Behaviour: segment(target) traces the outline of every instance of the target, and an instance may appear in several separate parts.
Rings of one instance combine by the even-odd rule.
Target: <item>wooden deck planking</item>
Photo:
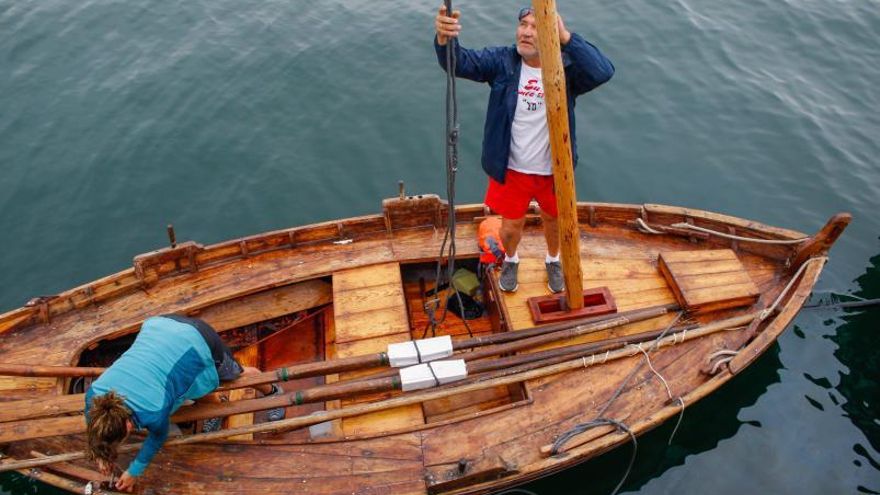
[[[607,286],[615,300],[619,311],[642,308],[653,305],[675,303],[675,298],[665,281],[652,263],[646,260],[625,259],[616,264],[613,259],[586,259],[582,257],[582,267],[585,278],[584,288]],[[530,328],[534,326],[527,304],[528,298],[550,294],[546,283],[546,273],[543,259],[525,258],[520,261],[519,278],[519,289],[514,293],[505,293],[503,298],[514,329]],[[604,274],[608,278],[598,278],[597,274]],[[638,278],[628,278],[635,274]]]
[[[410,341],[410,329],[399,264],[394,263],[375,266],[370,266],[336,272],[333,276],[335,335],[335,356],[342,357],[387,351],[387,344]],[[415,404],[341,420],[344,435],[355,435],[397,430],[405,427],[425,424],[421,405]],[[342,400],[341,407],[354,403],[360,400]],[[342,373],[340,379],[350,378],[350,374]],[[369,279],[371,283],[361,284],[363,279]]]

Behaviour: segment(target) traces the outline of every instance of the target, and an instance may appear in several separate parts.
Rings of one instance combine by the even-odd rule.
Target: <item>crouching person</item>
[[[85,411],[88,441],[87,456],[95,460],[102,474],[109,475],[115,465],[118,449],[132,431],[146,428],[148,435],[137,455],[114,485],[116,489],[130,492],[168,436],[170,416],[186,401],[198,399],[214,391],[221,381],[233,380],[240,376],[260,372],[255,368],[243,368],[234,358],[231,352],[211,326],[201,320],[173,315],[147,318],[131,347],[91,385],[85,396]],[[266,396],[284,392],[275,384],[256,387]],[[269,411],[269,420],[283,419],[284,408]]]

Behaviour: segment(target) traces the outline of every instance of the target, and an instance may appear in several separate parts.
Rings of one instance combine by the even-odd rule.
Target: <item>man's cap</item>
[[[526,16],[534,13],[534,9],[531,7],[524,7],[520,9],[518,16],[518,20],[521,20]]]

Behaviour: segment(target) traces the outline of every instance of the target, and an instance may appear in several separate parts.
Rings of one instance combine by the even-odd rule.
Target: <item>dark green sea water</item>
[[[272,229],[380,211],[380,199],[395,195],[398,178],[413,192],[444,192],[444,76],[436,64],[431,43],[434,2],[390,1],[239,1],[0,0],[0,312],[13,309],[35,296],[55,293],[130,266],[133,255],[165,246],[165,224],[174,222],[179,238],[209,243]],[[851,211],[856,218],[835,248],[817,289],[820,294],[880,298],[880,116],[880,3],[876,0],[823,0],[726,2],[703,0],[588,2],[558,1],[569,27],[599,45],[615,63],[618,73],[608,85],[580,99],[577,112],[581,162],[576,175],[581,200],[673,204],[721,212],[812,233],[835,211]],[[852,494],[880,492],[880,358],[880,310],[804,311],[769,353],[723,390],[689,409],[671,445],[669,424],[640,439],[637,462],[624,491],[643,494],[746,493]],[[459,86],[462,133],[458,201],[481,202],[486,180],[477,162],[488,88],[463,81]],[[630,457],[627,448],[522,488],[537,494],[606,494],[615,486]],[[512,43],[518,4],[499,0],[461,1],[465,46]],[[17,476],[1,475],[0,494],[57,493]]]

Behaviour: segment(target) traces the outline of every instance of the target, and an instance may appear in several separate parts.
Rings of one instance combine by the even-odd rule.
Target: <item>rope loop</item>
[[[656,230],[651,227],[641,218],[636,218],[636,222],[638,230],[645,233],[656,235],[661,235],[666,233],[661,231]]]
[[[732,240],[763,244],[790,245],[803,243],[811,238],[808,237],[797,239],[768,239],[752,238],[735,235],[721,232],[683,222],[671,224],[671,227],[684,229],[688,229]]]
[[[622,422],[613,419],[602,417],[597,418],[597,419],[584,423],[575,426],[561,435],[554,441],[550,454],[552,456],[559,456],[560,450],[567,441],[580,434],[593,428],[606,425],[611,425],[615,426],[617,430],[627,433],[633,446],[633,451],[629,463],[623,476],[613,491],[611,495],[616,495],[627,479],[633,468],[638,448],[638,443],[635,435],[629,427]]]
[[[826,262],[828,259],[827,255],[808,259],[800,266],[798,270],[775,300],[772,305],[764,310],[758,315],[759,321],[763,321],[775,312],[777,307],[785,297],[803,273],[808,265],[817,261]]]

